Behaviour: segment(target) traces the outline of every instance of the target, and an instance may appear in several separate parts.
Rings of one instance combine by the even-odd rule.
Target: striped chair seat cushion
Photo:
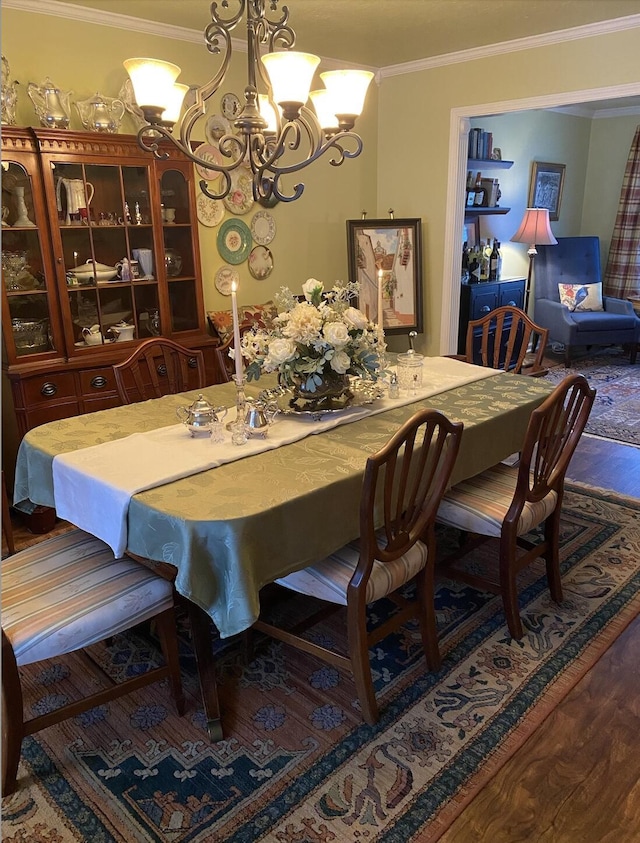
[[[77,529],[28,548],[2,561],[2,627],[12,645],[18,665],[28,664],[76,650],[111,636],[172,607],[173,603],[172,584],[141,564],[127,557],[116,560],[108,545],[96,538]]]
[[[445,494],[438,509],[437,521],[470,532],[497,537],[501,535],[502,523],[514,497],[517,478],[517,469],[501,463],[475,476],[456,485]],[[523,535],[541,523],[554,511],[557,501],[557,493],[553,490],[541,501],[534,503],[526,502],[518,522],[517,535]]]
[[[279,584],[299,593],[310,595],[336,604],[347,605],[347,588],[355,570],[359,559],[359,545],[357,541],[343,546],[340,550],[319,562],[300,571],[295,572],[275,581]],[[385,563],[375,560],[367,585],[365,601],[369,604],[391,593],[415,576],[425,566],[427,559],[427,546],[418,540],[407,553],[390,563]],[[380,533],[378,533],[380,544],[384,544]]]

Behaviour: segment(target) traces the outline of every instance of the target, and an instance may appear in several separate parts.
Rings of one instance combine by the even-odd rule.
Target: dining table
[[[202,396],[214,406],[229,408],[225,422],[234,418],[238,392],[233,382],[50,422],[28,431],[18,450],[13,501],[55,507],[59,516],[109,542],[115,552],[125,551],[152,564],[165,563],[175,574],[175,589],[186,599],[209,735],[213,741],[223,738],[211,641],[212,622],[222,639],[248,630],[260,614],[260,590],[277,579],[316,562],[359,536],[359,498],[367,457],[382,447],[399,427],[419,409],[429,406],[464,424],[460,450],[450,479],[453,485],[520,451],[531,412],[550,394],[554,385],[548,381],[476,366],[448,357],[424,358],[422,387],[393,399],[384,390],[377,399],[363,399],[343,411],[327,414],[295,412],[285,404],[264,437],[250,437],[245,444],[234,445],[224,421],[214,437],[195,437],[178,421],[180,410]],[[244,385],[247,398],[256,400],[272,382],[265,378]]]

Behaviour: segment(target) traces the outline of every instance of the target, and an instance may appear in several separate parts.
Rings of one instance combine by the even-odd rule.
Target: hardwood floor
[[[640,628],[640,616],[636,618],[526,742],[483,789],[441,838],[441,843],[626,843],[638,843],[640,839]],[[583,437],[569,467],[568,478],[640,498],[640,449],[592,437]]]
[[[640,842],[640,659],[640,620],[638,616],[520,749],[489,782],[442,837],[442,843],[625,843]],[[583,437],[570,466],[568,478],[640,498],[640,449],[592,437]],[[17,547],[34,538],[20,524],[14,521]]]

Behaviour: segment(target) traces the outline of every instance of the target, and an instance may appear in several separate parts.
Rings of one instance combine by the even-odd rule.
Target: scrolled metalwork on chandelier
[[[194,89],[194,101],[186,107],[179,126],[179,134],[173,133],[188,86],[175,83],[181,68],[168,62],[142,58],[129,59],[123,63],[131,78],[137,102],[148,124],[138,131],[138,141],[142,148],[160,158],[167,157],[161,146],[168,139],[195,163],[221,176],[219,189],[215,189],[204,180],[199,183],[202,191],[212,199],[222,199],[232,191],[232,174],[243,166],[251,170],[253,198],[258,201],[277,200],[288,202],[299,198],[305,188],[302,181],[287,189],[281,179],[301,170],[331,151],[330,165],[339,166],[345,159],[358,157],[363,147],[362,139],[352,129],[363,107],[367,89],[374,73],[362,70],[337,70],[320,73],[326,89],[310,92],[312,80],[320,60],[316,55],[294,51],[296,36],[289,23],[289,9],[283,5],[279,13],[277,0],[263,0],[214,0],[211,5],[211,21],[204,30],[205,45],[212,55],[221,56],[221,63],[215,74],[205,85]],[[248,80],[241,109],[232,122],[236,132],[224,134],[218,141],[222,164],[198,155],[197,146],[192,148],[191,134],[197,121],[205,117],[207,101],[219,90],[226,76],[232,56],[231,34],[246,14]],[[306,104],[310,97],[314,108]]]

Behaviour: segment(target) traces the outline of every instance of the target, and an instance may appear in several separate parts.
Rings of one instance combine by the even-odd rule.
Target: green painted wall
[[[241,301],[265,301],[283,284],[295,286],[311,276],[330,282],[347,276],[345,220],[359,218],[364,208],[370,217],[385,217],[390,206],[398,217],[420,217],[423,221],[425,334],[420,338],[419,349],[433,355],[439,353],[445,242],[445,212],[449,198],[449,140],[452,109],[639,82],[640,28],[398,75],[384,75],[378,90],[372,85],[365,112],[357,127],[365,142],[365,152],[357,159],[334,169],[325,161],[316,164],[302,177],[308,187],[303,197],[291,205],[281,204],[273,210],[278,232],[273,244],[275,268],[269,279],[258,283],[241,267]],[[204,47],[184,42],[14,10],[2,9],[2,51],[11,64],[12,76],[21,82],[18,123],[33,124],[36,118],[26,94],[27,81],[41,82],[48,73],[61,88],[71,88],[79,100],[98,90],[105,95],[116,96],[125,77],[121,61],[133,55],[151,55],[174,61],[184,69],[180,80],[201,84],[210,77],[211,60]],[[548,123],[531,139],[529,119],[520,125],[514,118],[500,143],[506,156],[519,160],[512,173],[519,200],[509,201],[515,213],[503,219],[503,241],[517,228],[516,209],[525,207],[531,158],[573,163],[567,173],[560,227],[591,224],[590,209],[598,189],[595,162],[604,144],[599,125],[592,128],[593,144],[587,131],[577,127],[578,148],[568,148],[575,129],[565,129],[556,115],[547,115]],[[213,275],[222,262],[217,254],[214,229],[200,228],[207,307],[224,307],[229,303],[214,290]],[[237,57],[224,90],[241,90],[244,71],[244,57]],[[585,185],[577,177],[578,167],[588,167]],[[402,347],[401,338],[391,338],[390,347]],[[487,107],[482,113],[499,113],[504,109]],[[514,273],[523,259],[514,255]]]
[[[73,91],[72,101],[85,99],[96,91],[107,96],[116,96],[127,76],[121,62],[132,56],[146,55],[172,61],[182,68],[180,82],[203,85],[214,73],[215,62],[203,45],[11,9],[2,9],[2,52],[10,63],[12,78],[20,82],[17,116],[17,125],[37,125],[38,120],[26,91],[29,80],[40,84],[48,74],[59,88]],[[362,208],[374,208],[377,161],[377,89],[374,81],[371,86],[364,113],[356,127],[365,140],[365,149],[358,159],[345,161],[339,168],[329,165],[330,152],[299,175],[306,187],[303,196],[292,204],[281,203],[272,210],[278,231],[270,247],[274,257],[274,270],[268,279],[258,282],[249,274],[246,262],[240,266],[240,304],[266,301],[284,284],[295,289],[312,276],[329,283],[347,277],[346,218],[360,218]],[[199,226],[206,309],[224,309],[230,306],[229,298],[220,295],[214,287],[215,272],[224,263],[216,248],[217,229]],[[231,90],[239,94],[246,83],[246,54],[237,54],[219,94]],[[127,115],[121,127],[122,132],[134,132],[134,124]],[[71,128],[82,130],[77,111],[73,108]],[[216,95],[208,113],[219,113],[219,99]],[[262,209],[258,205],[241,219],[249,224],[254,211]]]

